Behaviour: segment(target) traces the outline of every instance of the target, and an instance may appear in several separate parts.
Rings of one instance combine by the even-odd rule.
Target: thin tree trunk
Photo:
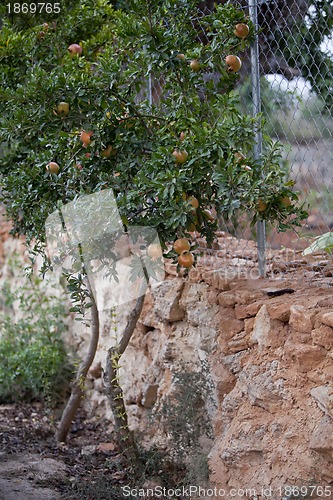
[[[97,306],[88,280],[88,285],[90,292],[90,298],[92,303],[91,312],[91,338],[88,352],[86,358],[81,363],[77,372],[75,379],[72,384],[72,390],[71,395],[63,412],[58,428],[56,438],[60,442],[65,442],[71,425],[73,420],[80,405],[84,392],[84,387],[87,374],[92,363],[95,357],[99,339],[100,327],[99,314]]]
[[[105,393],[108,398],[115,422],[115,430],[119,448],[124,455],[130,460],[135,461],[138,457],[138,452],[135,443],[133,433],[129,430],[127,413],[125,406],[122,388],[120,387],[118,369],[120,368],[119,363],[120,359],[126,348],[131,338],[138,320],[142,311],[145,297],[144,292],[137,300],[135,306],[131,312],[126,326],[119,344],[114,346],[109,349],[106,361],[106,365],[104,373],[104,381]],[[146,289],[146,282],[144,286]]]

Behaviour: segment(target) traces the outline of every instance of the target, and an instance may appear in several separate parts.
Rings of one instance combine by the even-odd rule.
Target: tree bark
[[[114,416],[116,437],[119,448],[124,455],[133,462],[138,459],[138,453],[133,434],[129,429],[128,424],[128,418],[123,396],[123,392],[119,382],[119,376],[118,372],[120,359],[126,348],[131,338],[138,320],[142,311],[145,297],[144,292],[137,300],[135,306],[131,312],[119,344],[112,347],[108,350],[104,375],[104,381],[105,393],[108,398],[110,406]],[[143,292],[143,287],[146,289],[146,282],[140,291]]]
[[[80,405],[84,392],[84,386],[87,374],[96,354],[99,338],[100,329],[99,314],[95,300],[89,282],[88,285],[90,292],[92,305],[91,310],[91,338],[88,352],[86,358],[81,363],[77,372],[75,379],[72,384],[72,390],[70,398],[67,403],[62,415],[58,428],[56,438],[60,442],[65,442],[71,425],[73,420]]]

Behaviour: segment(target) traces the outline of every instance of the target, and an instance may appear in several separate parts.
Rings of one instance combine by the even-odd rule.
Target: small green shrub
[[[164,399],[158,413],[160,419],[166,432],[171,438],[177,451],[177,455],[183,454],[187,455],[189,448],[194,448],[199,447],[200,436],[212,437],[212,431],[210,422],[205,405],[205,401],[211,396],[209,386],[203,371],[193,372],[182,371],[174,374],[173,381],[175,385],[175,389],[172,396]]]
[[[2,287],[1,292],[3,302],[11,312],[0,314],[0,403],[12,403],[22,401],[41,401],[49,403],[53,403],[63,397],[68,386],[72,371],[62,338],[62,334],[67,330],[65,319],[66,311],[61,299],[47,294],[39,278],[32,276],[24,282],[19,291],[11,292],[8,282]]]

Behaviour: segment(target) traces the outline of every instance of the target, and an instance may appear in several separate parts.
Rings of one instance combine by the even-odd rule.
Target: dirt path
[[[52,483],[63,479],[67,474],[66,466],[61,461],[48,458],[43,458],[35,454],[25,453],[14,455],[8,455],[1,461],[0,468],[0,500],[56,500],[60,499],[60,493],[54,489],[39,486],[40,483],[45,484]]]
[[[112,433],[105,431],[108,427],[105,422],[88,421],[82,409],[75,421],[67,444],[59,444],[54,439],[55,423],[54,416],[40,405],[18,405],[0,405],[0,500],[101,500],[106,498],[110,500],[122,498],[120,486],[127,481],[127,470],[113,443]]]

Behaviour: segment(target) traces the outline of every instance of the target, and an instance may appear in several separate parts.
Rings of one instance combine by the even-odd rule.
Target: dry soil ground
[[[0,500],[88,500],[117,499],[122,498],[121,485],[128,483],[130,474],[113,443],[112,434],[105,431],[104,422],[91,422],[85,420],[85,414],[81,410],[75,421],[67,444],[57,444],[54,437],[55,427],[52,414],[39,404],[27,405],[0,405]]]

